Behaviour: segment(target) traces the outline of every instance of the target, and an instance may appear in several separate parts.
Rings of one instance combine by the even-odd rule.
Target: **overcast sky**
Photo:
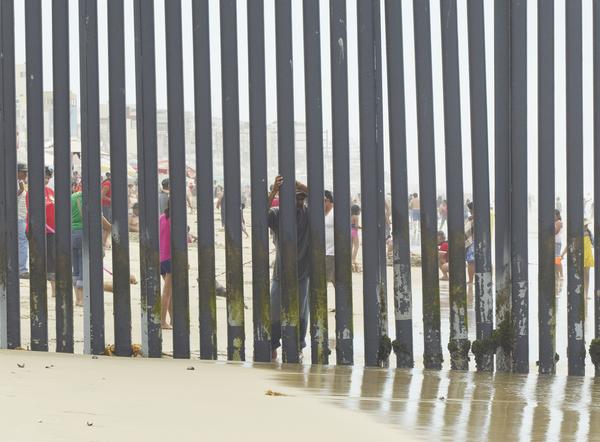
[[[409,188],[418,190],[416,118],[412,13],[412,2],[404,0],[403,5],[404,42]],[[564,12],[565,0],[557,0],[555,20],[556,42],[556,131],[557,191],[565,197],[565,113]],[[593,130],[592,99],[592,0],[583,0],[584,113],[585,191],[591,193],[593,180],[592,157]],[[528,23],[529,133],[530,193],[537,193],[537,1],[528,1]],[[436,153],[438,188],[442,193],[445,189],[441,48],[439,2],[431,1],[432,44]],[[466,0],[458,0],[458,23],[460,52],[463,150],[466,193],[471,191],[471,185]],[[359,141],[359,128],[356,11],[356,0],[348,0],[348,40],[349,94],[351,139]],[[302,33],[302,1],[292,1],[293,9],[295,106],[296,121],[304,121],[304,93]],[[267,74],[267,120],[276,121],[274,0],[265,0],[265,14]],[[238,0],[238,38],[240,102],[240,119],[248,121],[248,99],[246,1]],[[219,1],[210,0],[212,95],[213,116],[221,117],[219,25]],[[186,110],[193,110],[193,77],[191,0],[183,0],[184,93]],[[155,0],[157,85],[158,108],[166,108],[166,82],[164,20],[164,1]],[[329,51],[329,2],[321,1],[321,19],[323,98],[324,125],[328,129],[331,125]],[[485,1],[486,37],[488,84],[488,113],[490,146],[490,173],[493,173],[493,139],[493,1]],[[127,67],[127,103],[135,104],[133,0],[126,0],[125,4]],[[99,0],[100,102],[108,102],[106,1]],[[72,90],[79,94],[78,1],[70,4],[71,58],[71,78]],[[42,2],[43,11],[44,59],[44,90],[52,90],[51,57],[51,2]],[[24,22],[24,2],[17,1],[15,5],[16,35],[16,63],[25,63]],[[389,167],[387,148],[387,115],[386,78],[384,74],[384,107],[386,150],[386,167]],[[385,70],[385,39],[383,39],[383,64]],[[382,26],[383,30],[383,5],[382,1]]]

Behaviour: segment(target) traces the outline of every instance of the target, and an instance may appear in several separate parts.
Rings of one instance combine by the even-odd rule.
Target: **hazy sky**
[[[405,0],[403,4],[403,17],[409,185],[411,189],[417,190],[418,180],[413,27],[412,22],[412,2]],[[565,191],[565,111],[564,12],[565,0],[557,0],[555,9],[556,77],[556,148],[557,168],[557,191],[563,196]],[[528,77],[529,85],[528,100],[530,193],[537,193],[537,1],[528,1]],[[592,101],[592,0],[583,0],[584,113],[585,191],[591,193],[593,176],[592,161],[593,128]],[[438,188],[443,192],[445,187],[444,152],[443,101],[439,2],[434,0],[431,4],[432,42],[436,153]],[[466,0],[458,0],[458,23],[461,76],[462,126],[465,181],[466,193],[471,190],[470,144]],[[359,140],[359,128],[356,11],[356,0],[347,0],[350,125],[352,140]],[[292,1],[293,9],[295,111],[296,121],[304,121],[304,97],[302,17],[302,1]],[[267,121],[276,121],[274,0],[265,0],[267,108]],[[213,117],[221,116],[221,93],[219,30],[219,1],[210,0],[212,95]],[[246,1],[238,0],[238,37],[240,104],[240,119],[248,121],[248,98]],[[193,78],[191,0],[183,0],[184,93],[186,110],[193,110]],[[155,0],[156,37],[157,95],[159,108],[166,108],[166,82],[164,20],[164,1]],[[321,1],[321,21],[323,97],[324,128],[331,127],[329,51],[329,2]],[[490,146],[490,173],[493,174],[493,60],[493,1],[485,1],[488,96],[488,113]],[[127,103],[135,104],[133,0],[125,0],[127,83]],[[100,79],[100,101],[108,102],[106,1],[100,0],[98,4],[99,21]],[[71,78],[72,90],[79,94],[78,2],[70,3],[71,58]],[[52,86],[51,55],[51,2],[42,2],[43,11],[44,59],[44,90],[50,90]],[[16,62],[25,62],[24,24],[24,2],[17,1],[15,5],[16,35]],[[387,118],[386,75],[383,79],[386,152],[386,169],[389,165],[387,150]],[[383,64],[385,73],[385,39],[383,39]],[[382,1],[382,29],[386,29],[383,19],[384,6]]]

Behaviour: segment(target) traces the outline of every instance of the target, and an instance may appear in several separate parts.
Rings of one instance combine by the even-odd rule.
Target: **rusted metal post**
[[[188,277],[187,230],[187,206],[186,201],[187,191],[185,153],[185,139],[183,91],[183,64],[181,0],[171,0],[165,3],[165,20],[167,80],[168,130],[169,162],[169,180],[170,192],[169,199],[171,235],[172,286],[173,306],[173,358],[190,358],[189,283]]]
[[[567,147],[567,237],[568,259],[567,303],[568,335],[568,375],[585,375],[585,297],[583,279],[584,275],[583,228],[584,219],[583,208],[583,110],[582,83],[582,0],[569,0],[566,4],[566,65]]]
[[[443,359],[441,345],[440,320],[440,304],[437,235],[437,218],[435,164],[432,78],[430,21],[430,0],[414,0],[413,5],[415,37],[415,61],[417,96],[417,117],[418,133],[420,201],[422,268],[424,340],[424,366],[428,369],[440,369]]]
[[[528,320],[529,302],[528,271],[528,194],[527,177],[528,173],[527,142],[527,4],[521,0],[511,0],[510,17],[510,106],[511,185],[510,211],[511,223],[511,236],[512,314],[512,326],[514,343],[513,360],[513,370],[519,373],[527,373],[529,369],[529,324]]]
[[[402,3],[394,0],[386,0],[385,7],[386,41],[388,92],[391,179],[392,205],[394,289],[395,328],[396,338],[393,347],[396,354],[397,368],[410,368],[414,367],[411,277],[409,224],[406,198],[408,194],[407,173],[407,158],[404,79]]]
[[[208,0],[198,0],[192,2],[192,6],[194,65],[194,101],[195,105],[196,169],[198,248],[198,281],[199,303],[200,343],[200,359],[217,359],[215,262],[214,231],[214,212],[212,134],[211,87],[209,24]]]
[[[155,67],[154,0],[134,0],[134,7],[136,89],[136,110],[139,208],[140,216],[140,255],[141,289],[142,343],[144,355],[150,357],[161,357],[162,349],[162,338],[160,324],[160,314],[161,310],[158,217],[158,182],[156,120],[156,90]]]
[[[131,305],[128,225],[127,158],[126,125],[124,22],[124,9],[123,0],[107,2],[108,28],[108,44],[109,90],[111,178],[113,189],[111,200],[112,206],[112,233],[113,295],[115,347],[115,354],[119,356],[130,356],[132,352],[131,347]]]
[[[305,104],[305,113],[307,136],[307,162],[308,184],[311,195],[309,206],[309,223],[311,247],[310,288],[310,319],[312,364],[327,364],[329,355],[328,338],[327,284],[325,272],[325,229],[323,200],[324,186],[322,101],[321,80],[320,26],[319,0],[304,0],[303,5],[304,36]]]
[[[270,340],[271,336],[269,272],[269,238],[267,213],[268,209],[267,162],[265,59],[264,6],[263,0],[253,0],[248,3],[248,42],[249,76],[250,132],[250,159],[252,190],[251,204],[252,208],[252,239],[253,311],[254,346],[254,360],[258,362],[271,362]]]
[[[463,181],[459,65],[457,17],[457,7],[456,0],[442,0],[440,4],[441,9],[442,49],[444,92],[444,112],[446,176],[448,239],[448,250],[447,261],[449,265],[450,341],[447,347],[450,353],[452,370],[468,370],[469,366],[468,352],[470,347],[468,336],[467,300],[465,272],[465,240],[463,208],[464,200]]]
[[[69,21],[68,0],[54,0],[52,6],[53,75],[54,161],[55,215],[55,242],[56,258],[55,262],[56,280],[56,351],[72,353],[74,349],[73,326],[73,302],[71,248],[71,153],[69,63]]]
[[[227,280],[228,354],[228,360],[245,360],[244,301],[243,286],[241,214],[240,149],[238,73],[237,41],[236,0],[221,0],[220,5],[221,33],[221,57],[223,120],[224,185],[225,191],[225,237]]]
[[[41,0],[26,0],[25,5],[25,28],[27,95],[27,125],[28,193],[27,226],[29,245],[30,267],[30,306],[31,350],[48,351],[48,328],[46,254],[46,226],[44,188],[44,149],[42,53],[42,33]]]
[[[511,271],[510,182],[510,8],[510,1],[504,0],[495,0],[494,7],[494,55],[495,149],[494,155],[495,175],[494,219],[495,231],[496,328],[502,325],[507,329],[511,321]],[[497,347],[496,352],[496,367],[498,371],[511,371],[512,350],[507,347]]]
[[[332,121],[333,182],[335,199],[335,212],[339,215],[334,217],[335,272],[336,364],[341,365],[352,365],[354,361],[353,342],[353,311],[352,288],[351,256],[350,193],[348,94],[347,46],[346,23],[346,0],[330,0],[330,49],[331,71]]]
[[[490,204],[487,111],[486,71],[485,46],[484,9],[483,0],[469,0],[468,5],[468,27],[471,117],[472,170],[473,176],[474,236],[475,268],[475,301],[477,340],[485,340],[491,337],[493,329],[493,295],[491,243]],[[494,366],[493,355],[486,351],[478,365],[479,371],[492,371]]]
[[[13,0],[2,0],[0,4],[0,49],[2,53],[0,60],[0,87],[2,91],[0,106],[1,116],[0,120],[2,148],[3,166],[0,170],[3,176],[2,181],[2,194],[0,200],[4,201],[4,219],[0,228],[0,261],[0,308],[0,316],[6,321],[0,327],[0,347],[12,349],[21,346],[19,268],[17,213],[17,167],[16,150],[8,147],[17,145],[16,122],[15,84],[14,4]]]
[[[363,280],[365,347],[365,365],[370,366],[388,366],[391,343],[388,335],[387,312],[385,233],[384,218],[383,157],[383,134],[381,94],[381,42],[380,7],[379,0],[369,2],[357,2],[358,35],[360,129],[361,181],[361,192],[363,232]]]
[[[555,150],[554,71],[554,0],[538,0],[538,162],[538,230],[539,234],[538,257],[539,272],[538,277],[538,287],[539,367],[539,374],[554,374],[556,370],[555,354],[556,350],[555,334],[556,330],[556,313],[555,244],[555,225],[554,221],[555,201]]]
[[[291,0],[278,0],[275,4],[276,32],[277,100],[277,126],[279,173],[284,177],[285,183],[280,190],[278,246],[280,251],[279,262],[281,290],[281,332],[283,347],[283,362],[295,363],[299,362],[300,345],[299,336],[299,295],[297,249],[297,233],[295,187],[295,131],[294,122],[292,33]]]

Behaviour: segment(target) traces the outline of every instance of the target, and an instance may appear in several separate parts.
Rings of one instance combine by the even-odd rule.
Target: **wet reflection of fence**
[[[413,0],[413,17],[403,16],[402,1],[329,1],[331,78],[322,78],[320,1],[303,1],[304,64],[306,116],[308,184],[312,202],[309,208],[310,252],[310,334],[313,365],[329,363],[329,335],[335,335],[337,365],[354,364],[354,331],[349,210],[350,206],[347,13],[355,15],[357,23],[363,249],[364,364],[386,367],[393,348],[397,367],[410,368],[415,364],[413,307],[407,193],[407,142],[406,137],[403,23],[414,22],[422,276],[423,331],[423,366],[439,370],[447,347],[453,369],[466,370],[473,354],[478,370],[528,372],[532,357],[529,351],[529,300],[538,296],[539,372],[556,372],[556,285],[554,275],[554,0],[538,1],[539,193],[539,292],[529,291],[527,217],[528,146],[527,139],[527,2],[515,0],[494,1],[495,191],[495,280],[492,274],[490,191],[484,0],[469,0],[467,10],[474,231],[476,342],[468,342],[467,295],[464,266],[465,250],[458,27],[456,0],[440,0],[441,23],[431,23],[430,0]],[[211,34],[208,0],[192,0],[193,54],[183,54],[181,0],[165,1],[172,272],[173,276],[173,357],[190,358],[190,315],[199,316],[200,358],[217,358],[213,169],[211,61],[209,38],[220,38],[225,199],[225,236],[227,287],[227,357],[231,360],[246,360],[245,314],[240,205],[240,119],[238,42],[248,40],[248,59],[252,198],[253,360],[271,361],[271,327],[267,199],[265,2],[248,0],[246,17],[239,17],[236,0],[220,0],[220,36]],[[132,314],[129,280],[130,250],[127,234],[124,27],[134,25],[135,38],[136,113],[140,235],[142,345],[145,356],[158,357],[162,354],[158,209],[155,23],[153,1],[134,0],[134,23],[125,23],[123,0],[108,0],[107,23],[99,23],[96,0],[79,0],[79,20],[83,197],[84,348],[87,353],[102,353],[106,345],[101,241],[98,26],[109,26],[108,56],[112,187],[112,240],[115,354],[125,356],[131,354]],[[288,184],[281,188],[278,238],[281,261],[281,329],[284,362],[299,363],[300,327],[295,183],[295,127],[291,0],[275,1],[277,128],[279,172]],[[568,252],[568,373],[583,375],[586,361],[583,279],[582,1],[566,1]],[[14,0],[0,0],[0,87],[1,97],[0,142],[0,346],[13,349],[22,346],[17,244]],[[40,0],[26,0],[27,128],[29,179],[29,242],[31,254],[30,308],[31,350],[49,350],[44,193],[42,8]],[[55,187],[56,191],[56,351],[74,352],[70,217],[69,16],[67,0],[53,0],[52,13]],[[442,329],[437,244],[437,192],[433,109],[432,26],[441,28],[449,247],[450,342],[442,342]],[[193,57],[198,241],[198,293],[190,293],[188,265],[183,63],[184,55]],[[322,89],[331,89],[334,191],[336,203],[335,234],[335,327],[328,325],[324,222],[320,199],[324,186]],[[387,294],[384,157],[390,152],[393,255],[394,335],[389,337]],[[600,2],[594,1],[594,81],[600,85]],[[596,337],[600,337],[600,291],[595,289]],[[384,92],[387,96],[389,143],[384,144]],[[600,128],[600,88],[595,89],[595,126]],[[238,21],[247,20],[247,35],[237,35]],[[595,162],[600,161],[600,137],[595,132]],[[190,295],[198,299],[199,311],[190,313]],[[472,391],[468,385],[457,386],[458,395]],[[600,359],[596,340],[590,352]],[[600,211],[594,231],[600,236]],[[599,173],[594,186],[600,195]],[[387,76],[387,90],[383,90],[383,75]],[[600,261],[599,240],[594,251]],[[386,64],[381,60],[385,41]]]
[[[434,436],[447,440],[593,440],[598,430],[600,387],[593,379],[554,377],[500,373],[471,373],[410,370],[353,369],[345,367],[313,367],[301,369],[285,368],[273,377],[283,385],[292,388],[292,395],[318,397],[341,407],[368,413],[377,420],[411,434],[417,440]]]

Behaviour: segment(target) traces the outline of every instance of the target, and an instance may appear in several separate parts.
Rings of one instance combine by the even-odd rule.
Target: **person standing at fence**
[[[351,208],[351,232],[352,254],[352,272],[360,272],[362,271],[359,264],[356,262],[360,245],[359,232],[360,228],[360,221],[361,209],[359,205],[353,205]]]
[[[111,174],[107,172],[101,186],[101,203],[102,215],[110,222],[112,222],[112,193]],[[105,249],[107,246],[108,237],[110,236],[110,231],[104,230],[102,236],[102,242]]]
[[[297,263],[299,311],[300,317],[300,348],[303,349],[306,345],[305,339],[308,325],[309,305],[309,296],[310,244],[310,235],[308,209],[305,203],[308,193],[308,187],[296,181],[296,209],[297,231]],[[278,240],[279,228],[279,207],[269,208],[268,217],[268,226],[274,233],[274,239],[277,249],[277,253],[275,262],[270,294],[271,310],[271,326],[272,330],[271,347],[273,360],[277,359],[277,350],[280,346],[281,334],[281,287],[279,276],[281,272],[280,251],[280,245]],[[268,198],[269,207],[283,183],[283,177],[277,176]],[[302,355],[300,349],[300,360]]]
[[[161,183],[161,188],[159,192],[158,205],[159,203],[159,217],[164,213],[168,206],[169,199],[170,185],[169,178],[164,178]]]
[[[593,245],[594,243],[593,235],[589,227],[590,222],[586,219],[584,222],[584,236],[583,241],[584,263],[584,278],[583,285],[584,295],[584,299],[587,300],[590,276],[591,270],[595,265]],[[584,305],[587,303],[584,301]]]
[[[29,279],[28,264],[28,240],[26,235],[27,219],[27,205],[26,201],[27,191],[27,181],[28,169],[26,163],[19,163],[17,167],[17,198],[18,220],[18,243],[19,265],[19,275],[21,279]]]
[[[560,211],[557,208],[555,211],[555,264],[556,276],[559,280],[563,280],[563,272],[561,250],[562,252],[562,235],[563,225]]]
[[[55,258],[56,260],[55,245],[55,197],[54,190],[48,185],[53,176],[53,170],[50,166],[45,166],[45,173],[44,178],[45,182],[45,186],[44,190],[45,194],[45,213],[46,223],[45,227],[46,237],[46,266],[47,278],[51,286],[51,293],[52,297],[56,297],[55,278]],[[27,212],[29,208],[29,194],[27,194],[26,199]],[[26,228],[29,233],[29,218],[27,214]]]
[[[166,329],[172,329],[173,314],[172,299],[172,275],[171,252],[170,212],[168,200],[167,205],[159,220],[159,234],[160,256],[160,272],[164,282],[161,300],[161,328]],[[167,322],[167,312],[170,318],[170,323]]]
[[[442,273],[440,280],[446,281],[448,280],[449,264],[449,257],[448,253],[449,249],[449,244],[446,238],[444,231],[439,230],[437,235],[438,241],[438,258],[439,268]]]
[[[76,306],[83,306],[83,283],[84,279],[83,270],[83,213],[82,209],[83,205],[83,194],[81,190],[72,194],[71,199],[71,243],[72,275],[73,283],[76,299]],[[102,227],[104,232],[110,233],[112,227],[110,222],[101,214]],[[97,270],[102,272],[102,269]]]
[[[465,240],[466,258],[468,274],[468,284],[473,284],[475,271],[475,261],[474,238],[474,229],[473,206],[473,202],[468,202],[467,206],[469,213],[469,215],[465,223]]]
[[[324,195],[325,223],[325,229],[326,269],[326,281],[331,283],[335,286],[335,254],[334,231],[334,203],[333,194],[330,190],[325,190]]]

